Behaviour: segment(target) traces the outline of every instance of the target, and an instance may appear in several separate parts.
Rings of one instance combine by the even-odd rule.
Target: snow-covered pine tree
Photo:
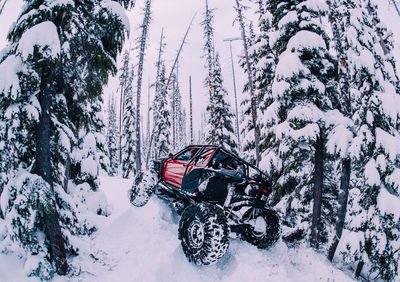
[[[249,93],[250,91],[251,116],[252,124],[253,122],[254,143],[256,166],[258,167],[261,160],[260,147],[260,129],[258,123],[258,108],[257,99],[254,87],[253,76],[252,76],[254,68],[251,64],[249,55],[248,40],[246,33],[246,29],[245,20],[243,15],[243,11],[248,7],[243,6],[242,0],[235,0],[235,4],[236,4],[234,8],[237,13],[237,19],[240,25],[242,41],[243,45],[244,59],[247,72],[248,83]]]
[[[130,77],[130,54],[128,49],[124,53],[122,60],[122,65],[120,69],[120,74],[119,78],[120,84],[119,83],[120,90],[119,117],[119,155],[120,165],[122,162],[122,143],[123,121],[124,117],[125,97],[127,96],[127,92],[132,86],[127,84]]]
[[[0,60],[0,67],[8,79],[2,81],[0,89],[0,144],[8,144],[1,153],[9,153],[8,160],[2,155],[1,160],[6,162],[0,167],[9,169],[2,183],[6,185],[1,196],[2,207],[7,228],[7,236],[3,239],[8,244],[13,244],[27,260],[25,264],[27,275],[34,275],[47,280],[55,273],[66,274],[68,256],[78,254],[79,250],[76,245],[78,241],[88,239],[81,236],[89,234],[96,228],[82,214],[77,218],[78,210],[83,211],[78,199],[66,194],[63,185],[68,181],[67,162],[70,158],[72,147],[77,146],[77,135],[81,128],[92,128],[91,122],[97,119],[98,105],[92,94],[101,92],[101,86],[106,82],[109,72],[115,69],[114,63],[116,55],[122,45],[124,38],[124,14],[116,14],[122,10],[118,3],[110,1],[99,2],[95,1],[79,2],[59,2],[39,0],[27,2],[20,17],[10,31],[8,38],[11,44],[3,51]],[[79,115],[79,111],[89,98],[94,100],[91,119],[87,120]],[[106,40],[110,45],[100,47]],[[88,37],[92,40],[82,40],[84,36]]]
[[[242,121],[241,126],[242,130],[241,135],[243,136],[242,143],[242,150],[244,155],[248,160],[254,164],[256,163],[255,143],[254,136],[254,126],[252,117],[251,98],[249,83],[247,81],[243,88],[243,94],[241,98],[241,106],[244,110],[244,118]],[[251,75],[253,78],[255,85],[256,72],[257,68],[256,67],[257,63],[261,58],[257,52],[258,50],[254,47],[256,43],[256,35],[255,33],[252,22],[249,26],[249,36],[246,38],[247,42],[247,46],[249,46],[248,54],[248,58],[250,63],[251,69]],[[259,105],[263,102],[263,98],[262,91],[260,91],[255,87],[254,91],[257,96],[257,104]],[[243,55],[240,59],[240,65],[243,69],[246,74],[247,72],[246,58]]]
[[[338,60],[338,74],[339,102],[337,107],[346,119],[336,122],[327,142],[328,151],[332,156],[336,156],[340,164],[340,181],[338,203],[338,208],[336,214],[335,233],[329,247],[327,256],[330,261],[332,261],[342,234],[346,217],[347,211],[348,196],[350,187],[351,168],[351,158],[347,150],[342,150],[335,145],[335,138],[336,134],[340,134],[340,140],[347,139],[347,143],[343,142],[346,146],[349,144],[348,139],[353,137],[352,129],[354,124],[351,122],[352,114],[352,108],[350,94],[350,86],[349,71],[347,63],[347,53],[349,49],[349,43],[344,35],[345,31],[343,23],[340,16],[338,7],[344,5],[339,1],[327,1],[329,8],[329,21],[331,25],[335,48]]]
[[[236,151],[237,143],[236,145],[232,119],[233,121],[234,116],[231,111],[230,105],[227,101],[228,94],[223,85],[223,81],[219,59],[219,54],[217,53],[214,59],[212,69],[212,79],[210,83],[211,87],[211,96],[208,103],[207,110],[208,118],[206,130],[206,143],[223,146],[229,150]]]
[[[309,1],[279,1],[275,0],[268,3],[267,7],[273,16],[272,24],[275,31],[271,46],[278,60],[276,67],[272,90],[273,103],[269,107],[270,114],[277,116],[276,126],[270,137],[272,150],[268,151],[271,167],[279,174],[278,185],[283,188],[280,192],[286,195],[279,204],[285,213],[284,223],[292,227],[303,228],[311,232],[310,242],[316,248],[322,242],[326,242],[328,233],[333,225],[331,214],[334,197],[329,192],[331,185],[327,181],[326,169],[328,161],[325,150],[325,144],[329,126],[329,121],[327,113],[337,103],[335,62],[329,54],[329,40],[320,19],[326,12],[327,6],[323,1],[314,1],[312,6]]]
[[[188,145],[187,136],[187,125],[186,127],[187,122],[187,118],[186,111],[183,105],[182,104],[182,99],[181,101],[181,112],[178,120],[179,122],[179,130],[178,135],[181,143],[180,146],[183,147],[187,146]]]
[[[386,56],[379,37],[375,31],[374,20],[374,15],[369,14],[368,9],[369,1],[360,0],[340,1],[337,9],[339,25],[343,31],[342,41],[348,44],[346,51],[347,61],[341,62],[347,65],[350,88],[351,112],[354,125],[350,134],[343,129],[336,134],[337,143],[335,148],[339,151],[348,151],[352,160],[352,186],[349,192],[348,214],[343,234],[338,247],[338,252],[344,260],[356,269],[356,276],[363,272],[367,279],[373,279],[380,278],[384,280],[394,281],[398,280],[399,247],[398,242],[400,234],[400,212],[396,207],[400,205],[399,192],[400,183],[398,162],[400,138],[397,128],[400,111],[400,99],[396,89],[397,83],[393,66],[390,62],[390,47]],[[347,136],[347,142],[339,141],[339,137]]]
[[[107,117],[108,121],[107,126],[107,135],[106,135],[108,155],[110,160],[110,165],[109,176],[113,176],[117,175],[118,171],[119,163],[119,146],[118,142],[119,130],[117,123],[116,102],[114,94],[109,98],[107,112]]]
[[[149,26],[151,21],[151,0],[146,0],[145,2],[143,22],[140,27],[141,29],[141,35],[138,39],[138,48],[139,52],[138,57],[139,62],[138,63],[137,81],[136,96],[136,111],[135,115],[137,122],[135,123],[136,129],[136,150],[135,155],[136,159],[135,163],[136,167],[136,171],[139,172],[142,170],[141,137],[141,116],[140,112],[141,98],[141,94],[143,74],[143,68],[145,53],[147,42],[149,30]]]
[[[254,91],[257,98],[257,103],[260,117],[257,122],[260,129],[260,150],[261,156],[260,167],[270,173],[271,172],[270,165],[271,160],[268,156],[269,152],[268,150],[271,136],[275,130],[274,126],[276,121],[276,115],[273,107],[272,88],[271,88],[274,77],[276,63],[276,59],[271,49],[269,42],[269,36],[274,31],[271,25],[272,16],[266,8],[266,0],[257,1],[258,7],[257,11],[258,17],[257,34],[250,27],[248,40],[249,52],[249,58],[250,64],[253,68]],[[254,127],[251,114],[251,96],[249,92],[249,85],[247,82],[243,90],[247,95],[243,97],[241,105],[245,108],[242,128],[243,142],[243,149],[246,153],[248,158],[254,163],[256,162],[254,135]],[[245,58],[241,58],[241,66],[247,73]]]
[[[125,94],[124,105],[123,127],[122,136],[122,176],[125,178],[130,178],[138,173],[136,164],[137,158],[136,151],[137,142],[136,125],[139,121],[136,115],[138,109],[136,108],[133,90],[134,72],[134,68],[135,67],[131,66]]]
[[[205,60],[206,60],[207,76],[204,83],[208,92],[208,96],[211,97],[213,93],[212,92],[212,80],[213,68],[214,60],[213,62],[214,52],[214,33],[213,22],[214,20],[213,9],[209,9],[208,0],[205,0],[206,4],[205,11],[203,15],[203,19],[201,23],[204,33],[203,38],[204,36],[205,41],[203,49]]]
[[[237,145],[233,133],[232,119],[233,115],[230,110],[230,106],[226,101],[228,94],[226,90],[223,86],[223,81],[220,63],[218,54],[215,55],[213,22],[214,20],[213,9],[209,9],[208,0],[206,0],[206,5],[205,10],[201,24],[203,28],[205,41],[203,49],[206,62],[207,74],[204,84],[208,92],[209,103],[207,107],[207,128],[204,137],[206,143],[220,145],[232,150],[235,150]]]
[[[165,66],[163,60],[160,63],[160,71],[159,76],[157,79],[155,96],[153,104],[153,110],[154,108],[153,117],[154,126],[153,124],[154,136],[154,158],[156,159],[167,156],[170,151],[171,147],[170,138],[171,125],[170,118],[170,112],[168,108],[167,94],[166,87],[166,81]]]
[[[172,88],[170,93],[171,109],[171,113],[172,119],[171,117],[172,127],[172,150],[175,151],[182,149],[180,146],[181,146],[179,138],[179,122],[181,107],[181,97],[179,85],[177,79],[177,74],[173,72],[171,80],[171,86]]]
[[[183,108],[182,102],[182,98],[179,85],[178,78],[177,74],[173,74],[172,79],[171,101],[172,109],[172,122],[173,138],[172,147],[174,151],[182,149],[186,144],[186,114]]]
[[[193,122],[193,107],[192,90],[192,83],[191,76],[189,76],[189,106],[190,126],[189,124],[190,132],[190,144],[193,144],[194,142]]]

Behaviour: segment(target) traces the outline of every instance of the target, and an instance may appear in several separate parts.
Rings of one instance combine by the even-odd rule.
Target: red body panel
[[[186,151],[181,152],[181,153],[173,158],[168,159],[164,164],[162,170],[162,177],[163,181],[176,187],[181,188],[181,184],[187,167],[189,165],[186,174],[196,168],[201,168],[205,166],[208,162],[212,156],[215,150],[209,150],[205,155],[201,162],[195,164],[192,158],[188,160],[179,160],[180,156],[184,155]],[[200,147],[191,147],[191,149],[200,149]],[[203,152],[210,148],[206,147],[201,151]],[[203,153],[200,154],[203,155]]]
[[[185,171],[188,164],[188,162],[175,160],[174,159],[170,159],[165,162],[162,172],[162,177],[165,182],[172,185],[180,188]]]

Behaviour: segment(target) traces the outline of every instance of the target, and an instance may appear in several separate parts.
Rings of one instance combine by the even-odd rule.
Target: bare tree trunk
[[[65,174],[65,178],[63,187],[65,192],[67,193],[68,191],[68,183],[70,179],[71,175],[71,161],[69,157],[66,162]]]
[[[7,0],[4,0],[0,2],[0,16],[2,13],[4,8],[6,3],[7,3]]]
[[[312,221],[311,232],[311,246],[318,249],[319,243],[319,237],[321,226],[321,220],[322,198],[322,193],[324,173],[324,142],[323,131],[321,128],[321,132],[319,136],[316,141],[315,147],[314,168],[314,176],[313,207]]]
[[[1,203],[0,205],[0,219],[4,219],[4,217],[1,207]],[[1,195],[3,191],[3,187],[0,187],[0,197],[1,199]]]
[[[58,215],[55,203],[55,198],[52,175],[50,143],[51,117],[51,87],[49,84],[54,81],[54,64],[43,67],[42,74],[42,80],[40,88],[39,101],[41,108],[41,113],[36,134],[36,164],[35,171],[40,176],[50,185],[53,195],[53,205],[44,211],[44,217],[46,237],[49,242],[49,246],[51,258],[54,262],[58,275],[66,275],[67,273],[68,267],[65,248],[59,223]]]
[[[193,115],[192,98],[192,87],[191,76],[189,76],[189,85],[190,103],[190,144],[192,145],[194,143],[193,128]]]
[[[175,95],[175,91],[176,83],[175,85],[176,80],[175,80],[173,85],[172,96],[172,127],[173,139],[172,146],[173,150],[176,150],[176,106],[175,101],[176,103]]]
[[[238,150],[241,151],[240,133],[239,128],[239,121],[238,102],[237,95],[236,82],[235,73],[233,60],[232,43],[232,39],[230,42],[230,50],[231,62],[233,77],[233,81],[235,100],[235,104],[236,122],[236,130],[238,145]]]
[[[170,81],[171,81],[172,75],[175,69],[175,67],[177,63],[181,52],[186,41],[187,36],[189,32],[196,14],[195,14],[191,20],[191,21],[186,31],[183,39],[180,46],[176,56],[172,67],[169,75],[168,78],[165,88],[168,89]]]
[[[337,215],[335,230],[335,236],[331,245],[328,250],[328,260],[332,261],[344,229],[345,220],[347,209],[347,205],[349,189],[350,182],[351,162],[350,158],[342,160],[342,165],[341,180],[339,196],[339,209]]]
[[[254,128],[254,134],[256,157],[256,166],[258,167],[261,159],[260,152],[260,133],[259,128],[257,122],[257,103],[256,96],[254,91],[254,87],[251,69],[248,52],[247,39],[245,30],[245,26],[242,13],[242,7],[239,3],[239,0],[236,0],[236,9],[238,13],[239,20],[241,28],[242,38],[244,48],[246,64],[250,92],[251,100],[251,108],[252,120]]]
[[[124,86],[121,85],[120,105],[119,112],[119,163],[121,166],[122,162],[122,123],[124,99]],[[123,83],[124,85],[126,84],[124,83]]]
[[[150,150],[151,150],[150,139],[151,138],[150,133],[151,129],[150,128],[150,114],[151,110],[150,101],[151,103],[150,94],[150,87],[151,89],[150,82],[150,78],[149,76],[148,83],[148,107],[147,120],[147,124],[146,129],[147,127],[146,134],[146,142],[148,154],[149,154]],[[148,169],[148,163],[146,160],[146,169]]]
[[[355,273],[355,277],[358,278],[361,274],[362,269],[364,265],[364,262],[361,260],[360,260],[357,265],[357,267]]]
[[[150,22],[151,4],[151,0],[146,1],[145,13],[143,22],[142,27],[142,35],[141,35],[139,59],[138,74],[137,90],[136,113],[137,120],[136,125],[136,170],[139,174],[142,170],[141,147],[141,129],[140,116],[141,118],[140,111],[141,93],[143,73],[143,68],[145,52],[147,38],[148,36],[148,29]]]
[[[163,28],[162,28],[160,40],[160,44],[158,58],[157,64],[156,81],[155,86],[156,92],[159,91],[159,87],[160,87],[159,83],[159,79],[161,64],[161,58],[163,51],[163,43],[164,35]],[[146,168],[150,167],[149,166],[149,163],[152,146],[153,141],[155,132],[154,133],[155,129],[154,126],[150,135],[148,149],[146,159]]]
[[[397,0],[390,0],[394,6],[399,16],[400,16],[400,10],[396,1]]]

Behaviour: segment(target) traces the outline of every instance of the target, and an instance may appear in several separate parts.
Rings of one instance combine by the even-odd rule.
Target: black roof
[[[258,171],[262,174],[266,176],[261,170],[252,164],[240,157],[236,154],[227,149],[222,146],[218,145],[214,145],[210,144],[204,145],[204,144],[202,145],[189,145],[184,148],[185,149],[192,147],[210,147],[214,148],[219,149],[219,148],[227,152],[240,160],[249,166]]]

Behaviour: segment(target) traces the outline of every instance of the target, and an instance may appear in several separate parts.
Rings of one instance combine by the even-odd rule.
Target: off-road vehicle
[[[127,194],[132,205],[139,207],[145,205],[153,193],[173,204],[177,212],[181,217],[179,224],[179,236],[185,254],[189,261],[199,265],[215,263],[225,255],[229,245],[229,237],[238,237],[262,249],[268,248],[276,242],[280,235],[279,217],[275,211],[267,207],[267,198],[271,191],[271,184],[267,176],[254,166],[231,152],[219,146],[205,145],[193,145],[186,148],[174,155],[170,154],[168,158],[154,161],[154,167],[147,172],[137,176],[132,187]]]

